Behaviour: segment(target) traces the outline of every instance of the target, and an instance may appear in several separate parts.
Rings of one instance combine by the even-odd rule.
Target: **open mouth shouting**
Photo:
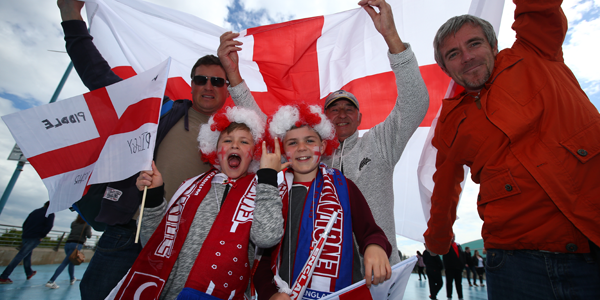
[[[227,159],[228,164],[231,169],[236,169],[240,166],[242,159],[239,154],[233,153],[229,155]]]

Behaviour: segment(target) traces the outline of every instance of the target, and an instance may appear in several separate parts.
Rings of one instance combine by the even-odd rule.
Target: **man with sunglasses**
[[[211,115],[222,108],[229,94],[226,74],[218,58],[213,55],[206,55],[198,60],[191,69],[191,92],[192,100],[184,99],[174,101],[171,110],[161,117],[158,128],[154,159],[164,179],[165,198],[170,199],[183,180],[210,170],[210,165],[201,161],[197,138],[200,125],[207,123]],[[86,215],[78,205],[79,210],[89,223],[107,227],[98,243],[97,249],[82,279],[80,286],[82,299],[104,299],[132,265],[141,250],[140,244],[133,244],[136,227],[137,212],[141,201],[141,196],[135,185],[136,174],[128,179],[103,185],[94,185],[79,203],[83,205],[94,201],[101,202],[98,214]],[[67,51],[83,83],[91,90],[103,87],[123,80],[115,74],[96,48],[81,16],[81,12],[84,2],[73,0],[58,0],[65,37]],[[236,94],[236,88],[232,88],[231,92]],[[165,101],[171,100],[165,96]]]

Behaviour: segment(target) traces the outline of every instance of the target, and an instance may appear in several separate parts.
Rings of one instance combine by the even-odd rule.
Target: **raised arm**
[[[378,152],[384,161],[388,162],[392,169],[399,160],[408,141],[420,124],[425,116],[429,103],[429,96],[418,66],[417,60],[409,45],[403,43],[396,29],[391,6],[383,0],[361,0],[358,4],[362,6],[372,19],[377,30],[383,37],[389,48],[388,56],[392,70],[396,76],[397,94],[396,104],[384,122],[377,125],[367,132],[362,138],[373,139],[377,144]],[[373,8],[378,7],[379,13]]]
[[[568,28],[568,23],[564,13],[561,7],[562,0],[513,0],[516,5],[515,14],[515,21],[512,26],[516,33],[516,40],[513,47],[522,47],[526,48],[533,53],[549,60],[563,62],[563,56],[562,47]]]
[[[238,37],[239,33],[227,32],[220,36],[220,44],[217,51],[218,56],[229,80],[229,85],[228,89],[235,105],[253,110],[266,120],[267,116],[262,111],[256,102],[240,74],[239,67],[239,57],[237,52],[241,50],[242,43],[233,39]]]
[[[220,44],[217,51],[218,56],[225,71],[229,81],[231,87],[235,87],[243,81],[239,69],[239,57],[237,51],[243,50],[240,46],[244,44],[239,41],[233,39],[239,37],[240,34],[229,31],[221,35],[220,40]]]
[[[391,7],[385,0],[361,0],[358,4],[363,7],[372,19],[377,30],[383,37],[389,48],[390,53],[395,54],[399,53],[405,50],[406,48],[399,36],[396,29]],[[379,13],[373,8],[375,7],[379,8]]]
[[[66,49],[81,80],[88,89],[93,90],[109,85],[122,80],[122,79],[115,74],[92,42],[92,37],[88,32],[82,17],[81,12],[84,2],[73,0],[58,0],[57,4],[60,10],[62,20],[61,24],[65,33]]]
[[[81,14],[81,9],[83,8],[84,2],[75,0],[57,0],[57,4],[60,10],[61,16],[62,21],[77,20],[83,21]]]

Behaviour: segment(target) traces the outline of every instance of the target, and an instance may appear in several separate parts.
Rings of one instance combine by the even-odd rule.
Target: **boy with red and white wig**
[[[122,299],[243,299],[250,279],[251,263],[254,259],[254,247],[271,247],[279,242],[283,233],[282,202],[278,192],[276,179],[269,181],[268,178],[275,178],[281,164],[278,144],[274,153],[266,153],[266,145],[260,146],[265,130],[265,120],[254,111],[238,107],[223,108],[210,118],[209,122],[201,126],[198,139],[203,160],[210,162],[214,168],[207,172],[184,181],[170,201],[163,200],[164,188],[162,176],[153,163],[152,171],[142,171],[136,183],[140,191],[147,187],[147,196],[142,225],[142,237],[150,237],[133,266],[125,277],[111,293],[108,298]]]
[[[391,270],[388,258],[391,253],[391,246],[382,230],[375,222],[365,198],[353,182],[345,178],[338,169],[330,169],[320,162],[322,155],[327,155],[337,148],[338,142],[333,125],[322,112],[321,107],[301,104],[295,106],[282,106],[271,118],[268,125],[269,136],[275,139],[275,146],[280,140],[288,163],[281,166],[289,166],[284,172],[284,180],[278,188],[283,192],[283,208],[285,224],[284,237],[278,245],[265,251],[253,279],[259,299],[290,299],[291,289],[308,258],[312,249],[326,226],[334,211],[340,211],[308,284],[305,295],[310,294],[313,300],[344,288],[363,278],[359,254],[364,256],[365,277],[367,285],[380,283],[390,278]],[[354,243],[353,234],[357,238]]]

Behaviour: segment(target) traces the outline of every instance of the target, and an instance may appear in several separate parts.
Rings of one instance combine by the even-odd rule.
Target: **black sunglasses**
[[[193,77],[193,82],[197,85],[201,86],[206,84],[207,83],[209,78],[210,78],[211,85],[215,86],[216,87],[222,87],[225,83],[229,82],[223,78],[217,77],[211,77],[199,75],[197,75]]]

